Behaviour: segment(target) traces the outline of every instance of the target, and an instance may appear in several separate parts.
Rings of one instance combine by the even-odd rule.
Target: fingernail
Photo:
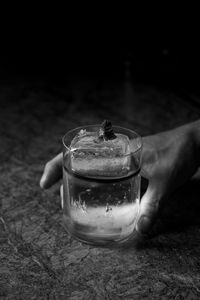
[[[147,234],[148,230],[149,231],[151,224],[151,220],[148,216],[142,215],[144,216],[141,216],[137,223],[136,228],[136,230],[142,234]]]
[[[43,174],[40,180],[40,186],[41,188],[45,188],[46,176],[47,175]]]

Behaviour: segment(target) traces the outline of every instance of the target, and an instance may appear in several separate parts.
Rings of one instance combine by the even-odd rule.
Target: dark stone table
[[[69,79],[62,80],[40,79],[5,82],[0,85],[0,236],[0,299],[149,299],[200,299],[200,187],[198,177],[190,181],[172,197],[157,225],[157,234],[139,248],[115,249],[101,248],[85,245],[72,238],[64,231],[59,193],[59,183],[47,191],[40,190],[39,181],[45,163],[61,150],[61,138],[65,132],[77,126],[102,122],[105,118],[111,119],[113,123],[133,129],[143,136],[171,128],[200,118],[200,102],[198,96],[183,91],[175,94],[172,90],[132,82],[119,77],[95,78],[80,76],[73,76]]]

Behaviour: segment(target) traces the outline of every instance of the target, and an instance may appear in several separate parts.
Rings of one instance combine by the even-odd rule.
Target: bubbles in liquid
[[[77,177],[72,173],[68,173],[65,168],[64,193],[69,190],[70,197],[65,196],[65,204],[69,209],[64,210],[66,218],[66,224],[72,234],[84,240],[96,241],[96,239],[107,240],[123,239],[133,231],[136,218],[138,212],[139,186],[139,175],[133,176],[126,179],[123,178],[122,181],[118,181],[112,180],[108,182],[97,180],[93,182],[83,177]],[[66,203],[70,200],[71,206]],[[93,183],[99,183],[94,185]]]
[[[105,212],[106,217],[108,217],[112,216],[112,207],[110,206],[109,205],[107,202]]]

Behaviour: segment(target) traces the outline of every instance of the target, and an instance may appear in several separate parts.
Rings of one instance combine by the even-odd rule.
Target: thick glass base
[[[138,235],[135,229],[135,224],[132,224],[132,229],[127,235],[123,235],[116,231],[111,233],[112,232],[105,234],[106,233],[98,234],[98,235],[94,233],[85,232],[83,230],[87,228],[82,228],[78,230],[77,225],[77,224],[74,226],[65,216],[63,217],[64,221],[64,226],[66,230],[69,234],[70,235],[77,240],[83,243],[94,246],[107,247],[120,247],[132,244],[137,242],[138,236]]]

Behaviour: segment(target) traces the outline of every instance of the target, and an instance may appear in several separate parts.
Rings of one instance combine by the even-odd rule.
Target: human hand
[[[159,211],[159,209],[163,202],[167,200],[173,191],[185,182],[197,171],[199,164],[198,150],[199,148],[193,130],[194,126],[190,124],[168,131],[143,138],[142,164],[141,175],[150,181],[147,189],[141,200],[140,207],[139,216],[136,228],[138,232],[143,234],[147,233],[153,224]],[[46,164],[43,175],[40,181],[40,186],[43,188],[49,188],[62,177],[62,152]],[[62,196],[62,185],[61,188],[61,203],[63,203]]]
[[[161,207],[169,198],[173,191],[190,179],[197,170],[199,166],[199,153],[198,155],[199,145],[195,135],[195,132],[198,126],[197,122],[192,123],[175,129],[143,138],[142,166],[141,175],[149,181],[147,189],[141,200],[140,209],[136,230],[142,234],[146,234],[152,226],[155,221]]]

